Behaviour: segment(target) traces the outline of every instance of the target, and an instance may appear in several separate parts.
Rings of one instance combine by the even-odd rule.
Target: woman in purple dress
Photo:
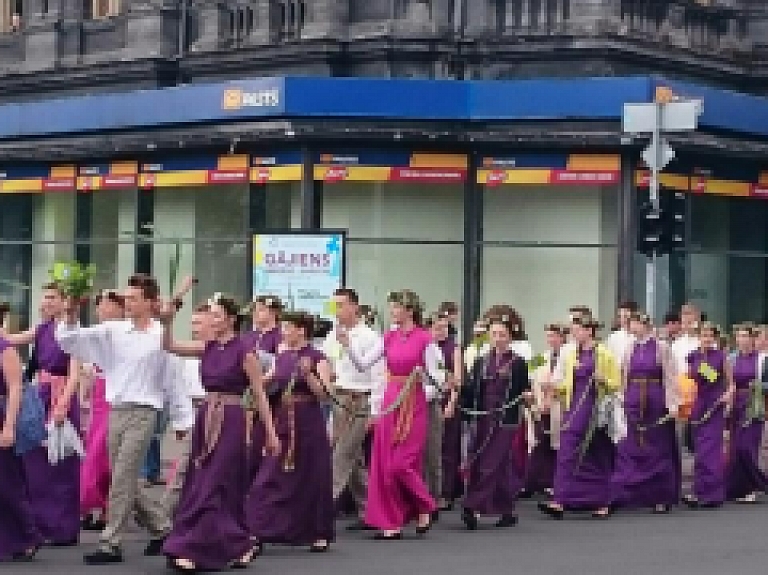
[[[267,543],[294,545],[308,545],[313,552],[326,552],[334,538],[334,506],[332,484],[331,446],[326,427],[321,400],[326,398],[330,387],[331,375],[330,365],[323,354],[311,346],[309,342],[314,330],[314,317],[302,312],[292,312],[282,315],[282,330],[283,340],[274,365],[266,377],[268,395],[281,445],[280,456],[265,459],[250,489],[247,504],[247,515],[251,534],[260,544]]]
[[[59,425],[68,419],[76,429],[80,428],[79,402],[77,397],[79,364],[61,349],[54,337],[57,319],[67,312],[68,302],[56,284],[46,284],[43,289],[40,311],[42,323],[22,333],[6,335],[7,341],[14,345],[34,344],[38,367],[36,376],[39,393],[46,410],[46,417]],[[58,546],[77,545],[81,526],[80,509],[80,460],[75,454],[54,465],[49,464],[46,446],[42,446],[26,453],[23,458],[29,496],[38,530],[47,544]]]
[[[450,335],[450,329],[449,316],[445,313],[440,313],[430,318],[433,340],[441,350],[446,373],[453,378],[454,384],[449,391],[443,397],[444,418],[441,461],[442,465],[442,479],[441,498],[439,504],[440,510],[448,510],[452,508],[455,500],[461,496],[463,490],[460,470],[461,464],[462,434],[462,422],[457,407],[459,396],[460,383],[463,375],[463,365],[461,355],[461,349],[457,344],[455,338]]]
[[[611,480],[614,468],[615,449],[610,437],[603,428],[594,428],[598,404],[607,395],[616,393],[620,387],[620,373],[619,366],[609,350],[603,345],[595,342],[596,333],[600,326],[588,308],[580,308],[572,313],[570,329],[575,345],[564,358],[562,375],[563,379],[557,386],[564,410],[554,482],[554,492],[552,501],[539,503],[539,510],[553,518],[562,519],[565,509],[590,510],[595,518],[606,518],[610,515],[611,495]]]
[[[208,341],[173,342],[171,323],[176,306],[169,306],[162,315],[166,325],[164,343],[166,350],[184,357],[199,357],[201,381],[206,392],[206,398],[199,408],[193,433],[189,464],[173,521],[173,529],[164,542],[163,552],[169,557],[169,565],[179,571],[220,570],[230,566],[245,567],[250,563],[254,553],[245,516],[245,499],[250,483],[248,468],[254,426],[264,425],[267,451],[278,451],[278,443],[262,382],[262,371],[257,357],[237,334],[239,306],[233,299],[216,294],[209,303],[209,317],[212,339]],[[245,409],[243,396],[250,387],[254,405]],[[258,409],[260,421],[255,421],[251,407]]]
[[[252,318],[252,330],[243,333],[243,337],[246,343],[253,346],[253,348],[273,356],[277,354],[281,338],[280,327],[278,323],[283,307],[279,297],[266,295],[256,297],[250,307]]]
[[[567,327],[550,323],[544,330],[549,350],[542,359],[541,364],[535,367],[532,373],[534,404],[529,411],[527,437],[530,454],[526,471],[526,479],[525,492],[530,495],[541,492],[551,495],[556,464],[556,457],[559,439],[561,408],[555,397],[555,386],[561,354],[567,333]]]
[[[634,312],[630,318],[629,329],[634,338],[624,362],[623,405],[627,421],[627,437],[617,445],[616,468],[613,476],[614,502],[615,507],[643,507],[653,509],[655,513],[667,513],[671,507],[680,501],[682,480],[681,459],[675,420],[679,405],[678,374],[675,361],[668,346],[654,337],[651,319],[647,315]]]
[[[468,417],[477,419],[467,462],[468,478],[463,505],[462,519],[469,530],[477,529],[479,515],[498,516],[497,528],[517,525],[516,502],[524,483],[524,465],[513,448],[521,428],[521,404],[532,399],[526,361],[509,348],[514,334],[522,333],[522,323],[515,309],[497,307],[495,312],[499,314],[488,317],[491,349],[474,364],[462,393],[462,410]]]
[[[20,358],[16,350],[4,338],[0,339],[0,511],[0,561],[11,560],[21,561],[33,559],[42,540],[37,530],[27,492],[26,481],[21,458],[14,451],[16,423],[20,408],[22,391],[22,367]]]
[[[712,508],[721,506],[726,498],[725,458],[724,451],[724,434],[726,422],[726,413],[733,400],[734,390],[729,365],[725,352],[716,347],[720,334],[720,329],[712,323],[703,322],[699,330],[699,348],[690,353],[687,360],[688,366],[688,375],[696,384],[696,394],[690,417],[690,425],[694,454],[693,493],[684,497],[684,501],[689,507]]]
[[[759,356],[754,346],[755,329],[750,326],[737,326],[734,334],[737,350],[732,367],[732,375],[735,388],[735,393],[729,428],[730,432],[730,445],[727,469],[727,499],[747,503],[756,502],[758,493],[768,492],[768,480],[759,465],[759,456],[765,416],[763,393],[758,372]]]

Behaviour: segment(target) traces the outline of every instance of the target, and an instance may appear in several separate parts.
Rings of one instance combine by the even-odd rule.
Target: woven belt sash
[[[224,416],[224,406],[236,406],[242,408],[242,396],[217,392],[209,392],[204,402],[204,434],[202,451],[195,461],[198,466],[207,459],[212,453],[220,439]],[[252,430],[255,413],[251,410],[245,410],[245,427],[246,445],[250,447],[252,440]]]

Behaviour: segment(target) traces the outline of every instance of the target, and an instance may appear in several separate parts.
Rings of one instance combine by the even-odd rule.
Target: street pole
[[[655,102],[655,119],[650,146],[652,156],[655,160],[651,168],[649,187],[649,198],[653,212],[658,216],[660,212],[659,181],[659,168],[662,164],[662,147],[660,143],[660,136],[662,120],[662,103]],[[646,310],[652,321],[656,321],[656,299],[657,253],[654,251],[646,263]]]

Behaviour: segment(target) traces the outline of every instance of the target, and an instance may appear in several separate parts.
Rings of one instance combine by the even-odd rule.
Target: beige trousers
[[[443,424],[443,410],[439,398],[428,403],[428,413],[429,417],[427,441],[425,452],[424,471],[424,479],[430,493],[435,500],[440,500],[442,492],[442,454]]]
[[[128,406],[114,406],[110,409],[109,420],[108,446],[111,469],[111,481],[108,500],[108,523],[100,537],[102,544],[118,547],[127,522],[135,509],[139,522],[147,528],[153,537],[162,537],[170,531],[170,522],[162,504],[152,500],[147,492],[139,488],[139,474],[156,426],[159,411],[147,406],[132,405]]]
[[[367,491],[367,473],[365,466],[363,446],[367,430],[367,418],[353,417],[346,412],[339,409],[334,412],[333,419],[333,494],[334,500],[338,499],[344,490],[348,487],[361,516],[364,514]],[[346,393],[337,389],[340,402],[353,412],[369,412],[369,399],[366,394]]]

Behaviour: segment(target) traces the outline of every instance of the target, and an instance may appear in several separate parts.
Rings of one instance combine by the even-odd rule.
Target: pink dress
[[[428,421],[427,402],[423,386],[417,382],[399,408],[377,419],[374,427],[365,522],[375,528],[382,530],[397,530],[420,515],[433,512],[436,507],[423,479],[422,468],[427,437]],[[387,332],[384,336],[384,350],[389,378],[381,406],[382,413],[395,402],[408,377],[417,368],[425,369],[425,350],[432,342],[431,334],[423,328],[416,328],[408,333],[398,330]]]
[[[96,368],[97,376],[93,384],[91,395],[91,411],[90,422],[86,438],[86,455],[81,466],[81,513],[85,515],[97,510],[106,513],[107,501],[110,482],[110,468],[108,452],[108,425],[109,405],[106,400],[105,389],[105,380],[101,375],[101,371]]]

